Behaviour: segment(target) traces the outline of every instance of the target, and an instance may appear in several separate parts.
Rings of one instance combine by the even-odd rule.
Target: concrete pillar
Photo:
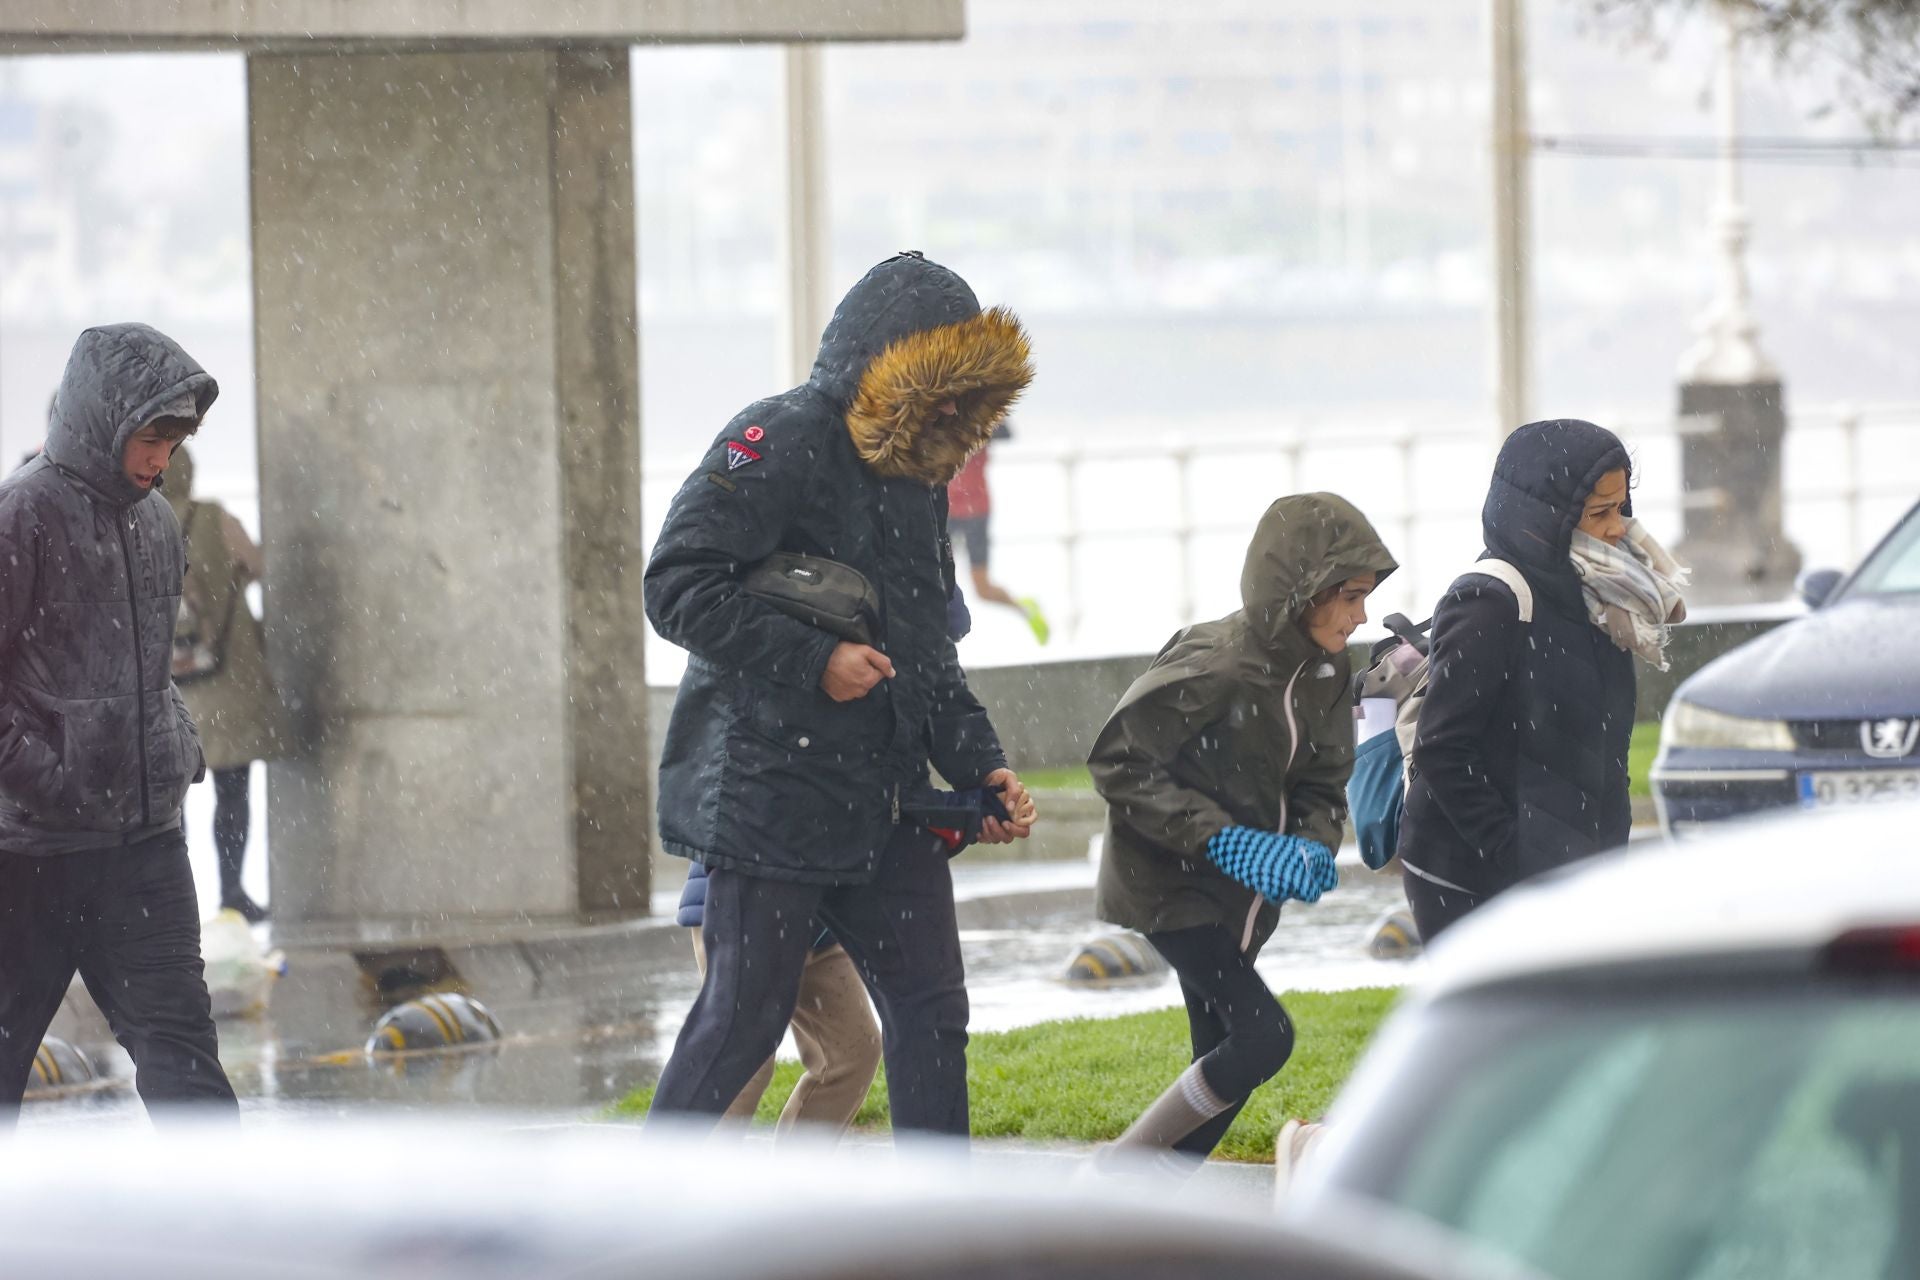
[[[553,125],[555,160],[556,379],[561,437],[561,513],[567,540],[569,691],[578,908],[585,913],[645,913],[653,826],[647,744],[640,494],[638,323],[629,59],[626,47],[557,53]]]
[[[269,653],[302,729],[303,753],[270,769],[272,875],[277,919],[291,926],[353,920],[566,919],[604,910],[645,910],[649,845],[640,598],[638,386],[629,90],[625,47],[572,50],[249,57],[260,451]]]
[[[1787,426],[1782,382],[1776,378],[1733,383],[1687,380],[1679,386],[1678,406],[1686,426],[1680,441],[1684,500],[1683,535],[1674,554],[1693,570],[1688,599],[1698,605],[1726,605],[1777,601],[1789,597],[1801,562],[1800,553],[1785,536],[1781,458]]]

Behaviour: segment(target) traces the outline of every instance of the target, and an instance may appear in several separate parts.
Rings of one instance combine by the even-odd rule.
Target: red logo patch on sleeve
[[[732,441],[726,441],[727,469],[733,472],[741,467],[761,460],[761,454],[746,445]]]
[[[764,440],[766,434],[763,428],[755,424],[746,428],[743,434],[746,441],[751,444],[756,444]]]

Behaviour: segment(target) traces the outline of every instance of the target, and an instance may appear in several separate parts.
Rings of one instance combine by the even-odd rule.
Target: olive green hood
[[[1241,576],[1241,596],[1248,627],[1270,653],[1298,647],[1298,621],[1318,592],[1368,571],[1383,580],[1399,566],[1367,519],[1352,503],[1337,495],[1323,492],[1283,497],[1272,503],[1262,517],[1251,541]]]

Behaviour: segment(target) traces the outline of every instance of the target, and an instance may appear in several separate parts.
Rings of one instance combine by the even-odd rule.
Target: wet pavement
[[[295,951],[262,1016],[221,1021],[222,1056],[247,1113],[288,1118],[331,1115],[374,1105],[404,1110],[468,1108],[559,1122],[590,1114],[655,1079],[699,985],[684,932],[670,923],[677,886],[658,893],[654,920],[628,930],[623,950],[563,952],[561,961],[513,943],[525,963],[490,971],[484,959],[462,959],[462,985],[491,1010],[507,1033],[500,1045],[371,1061],[360,1048],[391,999],[382,997],[369,968],[340,952]],[[1178,988],[1170,974],[1100,986],[1069,985],[1061,978],[1078,944],[1106,929],[1091,918],[1092,866],[1078,863],[956,865],[956,890],[976,1031],[997,1031],[1067,1017],[1106,1017],[1178,1004]],[[1316,906],[1290,905],[1258,968],[1276,990],[1398,985],[1412,976],[1409,963],[1372,961],[1363,950],[1372,923],[1385,911],[1403,904],[1397,880],[1371,875],[1343,867],[1343,887]],[[139,1114],[125,1054],[101,1036],[82,1045],[112,1078],[104,1085],[28,1101],[21,1127],[122,1121]]]

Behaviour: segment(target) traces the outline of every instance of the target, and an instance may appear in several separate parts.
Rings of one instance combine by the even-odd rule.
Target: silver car
[[[1920,1275],[1920,869],[1920,809],[1894,807],[1730,826],[1699,844],[1653,847],[1596,861],[1510,892],[1460,924],[1432,949],[1429,973],[1390,1019],[1331,1113],[1325,1141],[1299,1171],[1288,1206],[1304,1222],[1356,1197],[1412,1213],[1564,1280],[1807,1277],[1836,1280]]]
[[[515,1128],[470,1114],[404,1118],[371,1109],[349,1120],[278,1121],[255,1112],[240,1131],[48,1127],[0,1140],[0,1276],[164,1280],[530,1280],[549,1277],[825,1280],[829,1277],[1016,1278],[1020,1280],[1128,1280],[1191,1275],[1228,1280],[1478,1280],[1523,1274],[1480,1262],[1440,1233],[1361,1215],[1290,1228],[1274,1222],[1268,1196],[1234,1196],[1202,1181],[1176,1197],[1164,1181],[1132,1177],[1088,1183],[1074,1176],[1082,1161],[1042,1150],[932,1148],[901,1153],[860,1142],[804,1148],[657,1134],[608,1123]]]

